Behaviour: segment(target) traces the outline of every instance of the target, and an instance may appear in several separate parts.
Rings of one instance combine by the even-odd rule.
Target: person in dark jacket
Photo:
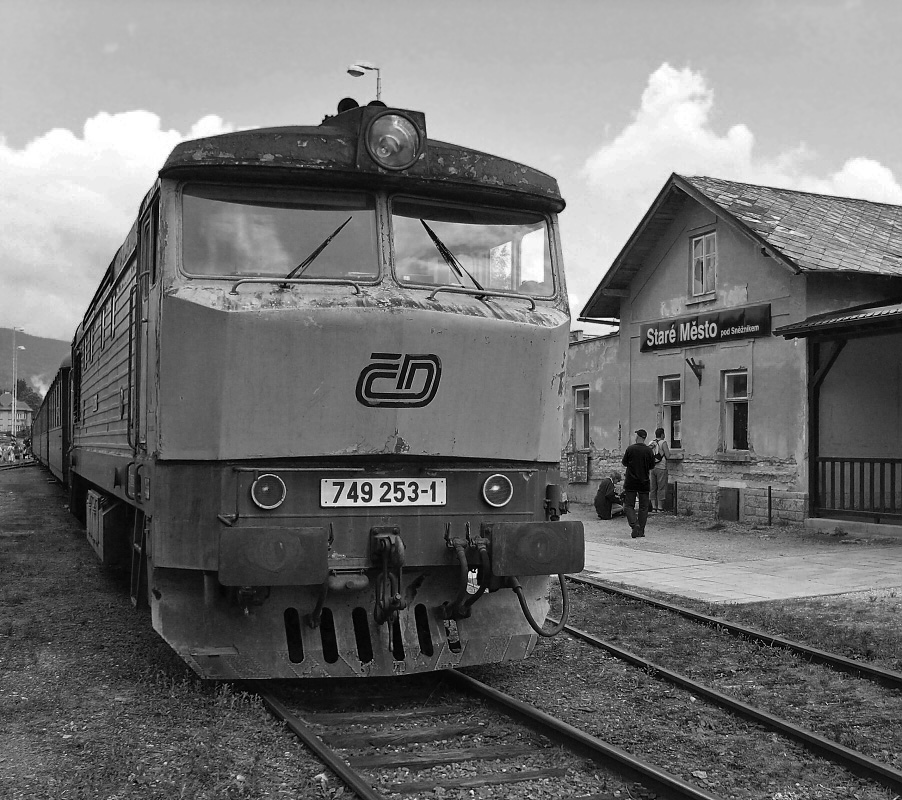
[[[620,472],[612,471],[609,476],[602,479],[594,499],[594,506],[599,518],[607,520],[623,513],[622,499],[616,490],[616,486],[622,479]]]
[[[646,444],[647,431],[639,429],[635,431],[635,443],[627,447],[621,463],[626,467],[623,498],[624,512],[630,525],[632,538],[644,537],[649,505],[650,481],[650,472],[654,466],[654,456],[650,447]],[[638,498],[638,515],[635,507]]]

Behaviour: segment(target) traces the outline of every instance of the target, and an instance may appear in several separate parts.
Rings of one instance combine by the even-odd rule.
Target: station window
[[[744,371],[724,372],[724,412],[725,450],[749,450],[749,415],[748,373]]]
[[[683,403],[681,378],[677,376],[661,377],[662,420],[662,426],[665,430],[670,446],[674,448],[682,448],[681,420],[682,401]]]
[[[691,239],[691,292],[693,296],[699,296],[713,292],[715,287],[716,261],[716,237],[715,232],[711,232]]]
[[[589,387],[574,387],[574,432],[576,448],[585,450],[590,448],[590,437],[589,396]]]

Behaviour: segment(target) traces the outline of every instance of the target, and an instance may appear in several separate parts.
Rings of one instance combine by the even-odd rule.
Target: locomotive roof
[[[326,118],[318,126],[289,126],[246,130],[182,142],[174,148],[160,171],[160,177],[200,177],[214,167],[240,171],[248,176],[276,178],[294,170],[340,175],[361,185],[372,184],[383,186],[435,189],[437,183],[459,193],[471,191],[492,193],[499,197],[517,195],[521,202],[537,205],[546,210],[561,211],[564,206],[556,179],[543,172],[519,163],[471,149],[427,138],[425,151],[418,161],[407,170],[387,170],[358,155],[363,148],[361,132],[366,124],[369,107],[352,109]],[[421,112],[380,108],[379,112],[415,115],[426,124]]]

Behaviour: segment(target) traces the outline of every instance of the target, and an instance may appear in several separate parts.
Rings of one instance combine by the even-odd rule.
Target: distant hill
[[[49,387],[62,361],[70,353],[70,343],[66,341],[32,336],[26,333],[17,332],[15,338],[16,347],[23,346],[25,350],[17,350],[17,371],[19,379],[24,380],[43,396]],[[9,328],[0,328],[0,390],[11,390],[13,386],[13,331]]]

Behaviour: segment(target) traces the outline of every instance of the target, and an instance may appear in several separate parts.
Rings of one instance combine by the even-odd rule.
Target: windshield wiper
[[[465,274],[477,289],[483,290],[484,288],[457,260],[453,254],[422,218],[420,221],[439,253],[458,278],[463,286],[462,279]]]
[[[302,274],[351,220],[353,217],[351,216],[337,228],[313,251],[284,278],[288,279],[295,278]]]

